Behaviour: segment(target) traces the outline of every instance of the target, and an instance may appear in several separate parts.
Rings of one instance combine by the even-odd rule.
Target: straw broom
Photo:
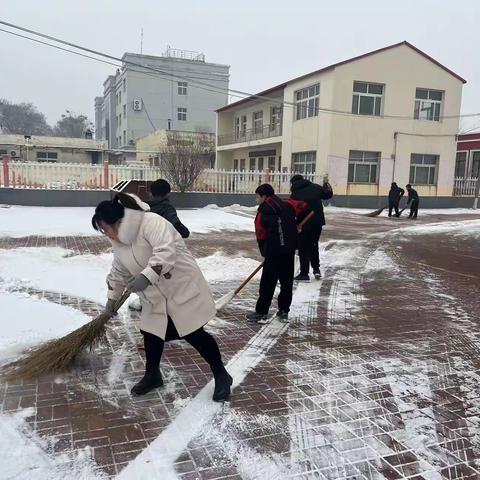
[[[63,337],[49,341],[44,344],[30,350],[26,356],[14,362],[6,367],[5,378],[12,381],[20,379],[26,379],[38,377],[43,375],[66,370],[82,352],[87,349],[91,350],[105,339],[106,325],[111,318],[115,315],[130,295],[130,291],[125,291],[122,296],[114,305],[114,311],[111,315],[104,312],[88,323],[70,333]]]

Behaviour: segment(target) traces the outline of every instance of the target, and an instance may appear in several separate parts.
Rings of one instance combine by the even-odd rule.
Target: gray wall
[[[0,188],[0,204],[36,206],[96,206],[99,202],[110,198],[110,191],[47,190]],[[211,204],[215,204],[221,207],[237,204],[245,206],[255,206],[255,196],[251,194],[194,193],[172,193],[171,199],[173,204],[178,208],[200,208]],[[358,196],[354,197],[340,196],[335,196],[329,203],[334,206],[356,208],[369,208],[374,209],[386,206],[388,202],[387,197],[376,197]],[[420,208],[471,208],[473,203],[473,197],[425,197],[420,199]]]

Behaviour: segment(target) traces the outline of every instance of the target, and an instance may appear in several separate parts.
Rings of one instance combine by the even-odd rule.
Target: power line
[[[283,100],[280,103],[273,98],[228,88],[226,90],[207,83],[198,81],[184,75],[178,75],[171,72],[167,72],[154,67],[126,60],[98,51],[85,47],[23,27],[0,20],[0,24],[38,36],[62,44],[102,57],[122,63],[122,67],[125,65],[130,65],[155,72],[161,76],[167,77],[166,79],[173,82],[172,77],[179,78],[183,80],[189,80],[191,84],[196,85],[198,88],[210,91],[217,93],[223,93],[228,92],[232,96],[238,97],[242,99],[259,100],[263,100],[276,105],[282,105],[295,108],[297,107],[296,103]],[[355,117],[360,116],[348,111],[337,110],[321,107],[313,108],[315,113],[323,113],[345,115]],[[412,116],[392,115],[383,115],[379,117],[366,115],[362,115],[361,118],[373,118],[413,120]],[[480,112],[476,112],[478,113],[443,116],[442,119],[466,118],[480,116]],[[36,40],[26,36],[21,37],[73,53],[78,53]],[[99,61],[101,60],[86,55],[78,54],[81,56]],[[3,32],[18,36],[20,35],[2,29]]]

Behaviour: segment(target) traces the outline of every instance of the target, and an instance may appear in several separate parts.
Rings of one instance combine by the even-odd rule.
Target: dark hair
[[[255,193],[261,196],[265,196],[269,197],[274,195],[275,193],[274,189],[273,188],[270,184],[261,184],[255,191]]]
[[[396,182],[392,182],[391,185],[391,187],[397,187],[398,186]]]
[[[299,180],[303,180],[304,177],[302,176],[303,175],[297,174],[295,175],[291,178],[290,183],[293,183],[299,181]]]
[[[407,189],[412,187],[412,185],[411,184],[407,184],[406,187]]]
[[[167,194],[171,192],[171,187],[168,181],[167,181],[163,179],[159,179],[151,183],[150,187],[150,191],[153,196],[159,196],[163,197],[167,195]]]
[[[91,221],[93,228],[98,231],[100,222],[103,222],[109,225],[113,225],[119,220],[124,217],[126,207],[133,210],[142,210],[133,197],[127,194],[122,193],[118,193],[113,199],[100,202],[97,206]]]

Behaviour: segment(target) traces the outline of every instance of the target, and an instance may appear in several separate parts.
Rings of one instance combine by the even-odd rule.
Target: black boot
[[[141,395],[145,395],[153,389],[163,386],[163,381],[161,373],[159,369],[160,361],[163,352],[164,340],[157,336],[148,332],[141,331],[144,337],[144,342],[146,362],[145,375],[139,382],[132,387],[131,392],[132,394]]]
[[[158,369],[155,370],[147,371],[142,379],[136,384],[132,387],[131,392],[133,394],[140,395],[144,395],[156,388],[163,386],[163,381],[161,373]]]
[[[228,400],[231,392],[231,386],[233,382],[232,378],[223,365],[221,365],[216,367],[212,367],[212,371],[214,376],[215,381],[215,385],[213,397],[213,400],[217,402],[222,402]]]

